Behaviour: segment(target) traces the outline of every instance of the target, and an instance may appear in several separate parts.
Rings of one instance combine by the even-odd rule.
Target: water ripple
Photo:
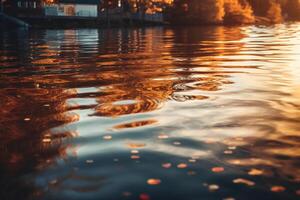
[[[0,171],[6,181],[0,181],[2,189],[10,199],[139,199],[143,198],[160,199],[296,199],[299,195],[300,103],[300,81],[299,72],[300,36],[299,23],[274,26],[158,28],[135,29],[109,29],[105,30],[89,29],[67,30],[13,30],[1,32],[0,55],[0,125],[1,135]]]

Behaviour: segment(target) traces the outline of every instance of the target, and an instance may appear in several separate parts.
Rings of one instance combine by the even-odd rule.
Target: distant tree
[[[208,23],[219,23],[221,22],[224,15],[223,5],[223,1],[215,0],[200,0],[202,1],[196,0],[174,0],[171,20],[174,20],[174,22],[183,23],[191,23],[195,24]]]
[[[270,5],[267,12],[267,17],[271,22],[275,23],[279,23],[283,21],[283,14],[280,2],[272,1],[271,0]]]
[[[267,14],[271,4],[271,3],[269,2],[273,0],[248,0],[248,1],[250,4],[253,10],[254,14],[254,15],[259,16],[267,16]]]
[[[283,9],[288,19],[295,20],[300,20],[300,1],[298,0],[287,0],[287,1],[283,7]]]

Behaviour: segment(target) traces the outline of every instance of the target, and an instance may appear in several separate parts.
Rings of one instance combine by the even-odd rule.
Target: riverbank
[[[7,15],[4,13],[0,12],[0,20],[1,24],[3,24],[7,22],[14,24],[18,26],[22,26],[23,27],[28,28],[30,25],[24,21],[20,19]]]
[[[113,19],[98,18],[76,17],[22,17],[20,19],[28,23],[33,27],[40,28],[95,28],[112,27],[143,26],[147,26],[166,25],[167,23],[168,22],[156,21],[145,20],[125,18]]]
[[[61,17],[57,16],[37,17],[24,17],[12,18],[15,20],[8,20],[4,17],[0,15],[1,24],[7,24],[8,26],[15,25],[26,24],[26,27],[54,29],[60,28],[111,28],[134,27],[161,26],[202,26],[213,25],[218,26],[223,25],[227,26],[244,25],[249,25],[253,24],[258,25],[267,25],[276,24],[269,19],[265,17],[255,17],[254,21],[250,23],[243,23],[234,21],[230,21],[219,23],[208,23],[200,22],[195,20],[189,21],[184,22],[179,20],[178,22],[172,21],[172,22],[160,20],[159,21],[151,20],[142,20],[139,18],[134,18],[122,17],[106,19],[107,18],[75,17]]]

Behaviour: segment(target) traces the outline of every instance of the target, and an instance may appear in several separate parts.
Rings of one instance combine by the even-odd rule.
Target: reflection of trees
[[[82,108],[92,108],[95,116],[115,116],[151,112],[161,108],[165,102],[171,100],[180,101],[201,100],[209,97],[199,94],[195,95],[193,91],[219,91],[224,83],[229,83],[226,79],[227,73],[220,71],[218,64],[223,60],[216,60],[209,64],[203,64],[212,58],[224,54],[224,43],[212,43],[216,40],[223,41],[228,37],[223,32],[223,28],[211,28],[201,36],[196,28],[189,31],[165,29],[108,30],[102,31],[51,31],[43,32],[46,40],[39,40],[35,45],[25,40],[14,53],[18,59],[5,72],[1,79],[1,107],[5,108],[1,111],[0,126],[2,130],[1,136],[1,145],[7,150],[0,152],[3,174],[8,174],[8,180],[12,175],[17,176],[50,165],[56,156],[65,157],[67,147],[59,142],[65,138],[74,136],[72,132],[67,130],[57,134],[52,134],[49,129],[78,120],[78,115],[66,112],[73,108],[65,102],[69,99],[77,97],[86,98],[94,98],[98,104]],[[115,128],[143,126],[157,121],[145,120],[117,126]],[[93,93],[77,94],[76,89],[65,89],[69,88],[82,88],[96,87],[98,91]],[[243,36],[237,31],[234,38],[228,39],[239,39]],[[12,67],[21,63],[26,63],[22,67],[14,68]],[[167,37],[156,37],[163,34]],[[29,36],[36,38],[35,34]],[[7,189],[14,192],[13,188]]]
[[[197,100],[207,99],[207,96],[180,93],[194,90],[205,91],[213,91],[220,90],[222,85],[231,83],[225,79],[228,72],[222,72],[218,64],[222,62],[222,58],[213,62],[203,67],[204,71],[197,67],[215,56],[219,56],[224,54],[224,43],[211,43],[210,52],[207,47],[203,47],[203,52],[201,44],[209,41],[209,39],[221,41],[224,40],[240,39],[244,36],[238,31],[234,32],[231,36],[225,36],[223,28],[219,27],[206,30],[191,29],[187,30],[166,30],[164,34],[168,34],[174,39],[171,43],[160,40],[156,41],[152,39],[156,36],[151,32],[144,32],[134,31],[130,33],[123,32],[116,38],[120,38],[118,47],[116,44],[115,37],[109,36],[105,38],[105,45],[100,49],[109,49],[110,54],[100,57],[103,61],[103,70],[96,76],[109,86],[101,89],[101,95],[97,97],[98,104],[95,115],[106,116],[114,116],[153,111],[160,108],[163,103],[170,99],[178,101]],[[240,49],[237,48],[228,53],[234,53]],[[160,59],[155,59],[155,56],[160,56],[165,55]],[[198,33],[204,31],[204,35]],[[133,102],[121,102],[128,100]],[[115,52],[120,52],[120,54],[115,54]]]
[[[96,110],[95,115],[108,116],[115,116],[127,114],[139,113],[153,111],[161,107],[162,103],[168,99],[172,92],[172,86],[174,82],[171,80],[157,79],[163,76],[171,75],[168,64],[169,60],[164,63],[159,63],[160,61],[156,60],[156,56],[160,56],[162,52],[158,49],[161,44],[162,40],[152,40],[155,36],[156,32],[161,32],[161,29],[153,30],[147,30],[138,29],[131,31],[122,31],[110,32],[104,36],[104,47],[102,43],[99,49],[100,52],[106,52],[98,57],[103,62],[98,62],[102,69],[100,73],[95,75],[108,87],[101,88],[101,95],[96,98],[99,104],[95,109]],[[125,100],[133,101],[129,103],[117,103],[120,101],[127,101]],[[160,67],[152,67],[156,65],[162,66]]]
[[[176,29],[174,32],[174,38],[171,44],[175,44],[170,49],[170,53],[173,58],[172,64],[176,66],[176,68],[181,69],[177,73],[182,82],[178,85],[185,85],[182,90],[216,91],[220,90],[223,84],[232,83],[226,79],[230,74],[235,72],[233,68],[241,68],[241,66],[224,66],[223,64],[226,60],[225,55],[230,55],[239,52],[243,45],[243,43],[236,43],[234,49],[228,41],[238,41],[244,37],[240,29],[219,27],[209,27],[203,28],[195,27],[187,30],[185,29]]]
[[[265,170],[265,175],[268,177],[271,173],[273,177],[279,176],[285,180],[299,181],[299,164],[297,160],[299,153],[299,136],[297,136],[299,128],[299,120],[291,117],[295,115],[296,105],[290,105],[292,111],[288,112],[287,106],[283,101],[280,108],[269,105],[266,103],[251,101],[246,101],[244,106],[243,100],[233,100],[229,106],[231,108],[240,107],[241,111],[236,111],[231,119],[231,114],[225,117],[226,121],[224,125],[219,124],[223,122],[216,122],[216,128],[224,132],[235,132],[234,127],[238,127],[244,129],[237,132],[249,130],[254,131],[253,136],[249,137],[229,137],[223,142],[230,147],[237,147],[247,154],[245,155],[234,152],[230,159],[225,160],[232,164],[250,168],[257,168]],[[238,72],[243,68],[253,68],[256,66],[246,66],[250,63],[243,62],[243,57],[237,57],[241,51],[245,50],[244,44],[242,40],[245,36],[241,30],[236,28],[213,27],[209,28],[203,28],[178,29],[169,33],[173,40],[170,50],[173,62],[172,65],[182,70],[176,74],[183,79],[178,89],[198,91],[214,91],[221,90],[223,84],[230,83],[227,79],[233,72]],[[267,115],[248,113],[243,111],[243,105],[247,110],[250,105],[269,111],[271,116]],[[223,160],[224,154],[218,156]],[[281,111],[286,111],[285,116]],[[261,97],[257,97],[257,101],[259,101]],[[227,105],[224,101],[220,103]],[[262,99],[268,98],[265,95]],[[247,61],[252,59],[247,57]],[[175,93],[179,91],[174,90]]]
[[[95,30],[91,31],[84,30],[74,31],[48,31],[43,35],[47,38],[32,46],[28,43],[24,45],[27,50],[23,53],[21,48],[17,48],[15,53],[20,60],[5,69],[0,82],[1,89],[0,94],[2,110],[0,114],[1,146],[6,148],[0,153],[1,167],[1,174],[7,174],[7,179],[12,180],[12,176],[20,176],[29,172],[49,166],[55,157],[66,157],[66,148],[73,148],[60,144],[64,138],[72,137],[77,133],[67,130],[55,135],[49,129],[79,120],[79,115],[67,112],[73,109],[92,109],[91,115],[96,116],[114,117],[156,111],[169,101],[195,101],[209,98],[211,93],[222,90],[223,84],[231,84],[229,77],[247,67],[245,63],[235,58],[245,46],[242,40],[245,36],[239,28],[215,27],[195,28],[191,27],[187,29],[136,29],[126,30],[114,29],[102,31]],[[265,163],[285,165],[288,170],[293,171],[295,165],[294,161],[280,161],[272,154],[267,154],[262,150],[276,151],[285,144],[287,154],[291,155],[287,147],[295,147],[299,138],[295,137],[295,143],[291,144],[287,142],[277,143],[271,138],[250,140],[245,140],[243,146],[249,153],[263,155]],[[81,176],[77,171],[67,171],[68,175],[58,177],[50,187],[56,187],[64,190],[66,180],[85,180],[93,182],[93,186],[97,186],[101,183],[102,177]],[[155,119],[141,119],[137,121],[116,125],[112,128],[119,129],[137,127],[156,123]],[[85,98],[92,99],[94,103],[67,105],[67,100],[78,98],[81,100]],[[7,185],[7,192],[16,191],[11,185],[18,181],[10,181]],[[238,120],[247,123],[247,113],[245,120],[235,118],[233,125],[245,126],[237,123]],[[245,160],[246,165],[260,162],[257,160]],[[12,67],[22,62],[26,63],[23,67],[17,68]],[[276,140],[291,140],[291,138],[285,137]],[[16,186],[17,190],[22,190],[22,186]],[[252,144],[259,148],[253,150]],[[81,187],[73,189],[80,191]],[[230,137],[230,142],[235,141]],[[77,92],[83,88],[83,92]],[[59,40],[63,42],[54,43]]]
[[[50,86],[49,81],[51,78],[51,83],[62,86],[69,86],[71,83],[77,87],[88,87],[101,86],[100,91],[96,98],[99,104],[95,107],[95,111],[94,115],[109,116],[116,116],[120,115],[153,111],[160,108],[169,98],[177,101],[198,100],[207,98],[206,96],[189,94],[184,94],[181,92],[188,92],[193,90],[206,91],[214,91],[219,90],[222,85],[229,82],[225,80],[226,74],[220,71],[217,65],[218,61],[203,67],[210,67],[204,70],[196,66],[201,66],[213,56],[220,55],[225,52],[221,49],[216,51],[212,48],[217,48],[225,44],[210,44],[212,49],[205,47],[210,38],[223,40],[222,28],[213,28],[206,31],[203,35],[199,35],[197,29],[192,29],[187,32],[184,30],[165,30],[164,34],[170,34],[166,37],[173,37],[172,41],[165,41],[161,38],[155,38],[158,34],[163,34],[163,29],[158,29],[148,30],[138,29],[130,31],[126,30],[110,30],[99,32],[99,42],[97,47],[93,46],[87,46],[81,38],[85,33],[79,33],[77,37],[68,39],[65,43],[54,48],[68,49],[59,54],[44,45],[40,45],[43,50],[41,54],[32,61],[37,66],[46,66],[38,69],[42,71],[47,71],[49,65],[53,71],[60,69],[69,70],[72,75],[74,71],[81,71],[80,76],[63,74],[57,73],[47,75],[47,79],[38,79],[38,76],[33,76],[35,83],[43,86]],[[95,50],[99,53],[89,53],[88,59],[85,50],[87,47]],[[57,37],[55,33],[50,31],[49,37]],[[87,60],[93,60],[97,65],[89,64]],[[76,35],[76,33],[70,33],[66,32],[66,35]],[[242,37],[241,33],[235,37]],[[69,50],[70,45],[74,51]],[[161,56],[161,60],[156,58]]]
[[[11,42],[14,41],[14,47],[11,52],[5,52],[4,54],[11,54],[20,60],[13,60],[12,66],[19,65],[19,68],[13,68],[9,65],[3,69],[0,83],[1,87],[0,92],[0,105],[1,109],[0,116],[0,128],[1,132],[0,136],[1,142],[0,141],[1,154],[0,152],[1,189],[0,198],[7,199],[25,199],[29,196],[35,195],[39,195],[39,191],[33,191],[32,184],[29,179],[23,180],[19,180],[23,175],[30,173],[42,167],[52,164],[56,156],[65,154],[66,147],[62,145],[63,138],[73,137],[73,132],[66,130],[54,135],[48,129],[78,120],[78,116],[72,113],[66,113],[67,109],[66,99],[75,94],[75,90],[67,90],[56,87],[56,82],[46,78],[42,75],[28,75],[32,69],[30,66],[34,61],[28,61],[28,58],[36,56],[36,52],[32,50],[29,43],[24,39],[20,45],[18,36],[16,40],[7,39]],[[35,71],[43,71],[44,67],[36,66]],[[41,43],[42,49],[47,49],[47,45]],[[16,77],[15,72],[21,75]]]
[[[63,102],[69,94],[60,89],[53,90],[49,89],[22,89],[20,88],[16,90],[2,89],[0,92],[2,109],[0,118],[1,140],[1,151],[0,155],[1,169],[1,174],[8,177],[0,179],[7,181],[1,185],[7,187],[8,196],[11,195],[22,196],[22,193],[15,193],[19,183],[14,177],[16,177],[20,174],[27,173],[33,170],[38,166],[49,165],[54,157],[64,152],[64,149],[60,147],[61,140],[67,137],[72,137],[72,133],[67,131],[56,135],[47,134],[47,130],[52,127],[54,127],[77,120],[76,116],[71,114],[69,115],[65,114],[66,106]],[[19,188],[18,191],[23,189]]]

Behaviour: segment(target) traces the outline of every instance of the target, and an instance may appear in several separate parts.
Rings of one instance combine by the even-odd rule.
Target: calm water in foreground
[[[0,30],[0,199],[59,199],[135,200],[264,199],[300,199],[300,24],[285,24],[267,27],[205,27],[126,29],[101,30],[93,29],[65,30]]]

